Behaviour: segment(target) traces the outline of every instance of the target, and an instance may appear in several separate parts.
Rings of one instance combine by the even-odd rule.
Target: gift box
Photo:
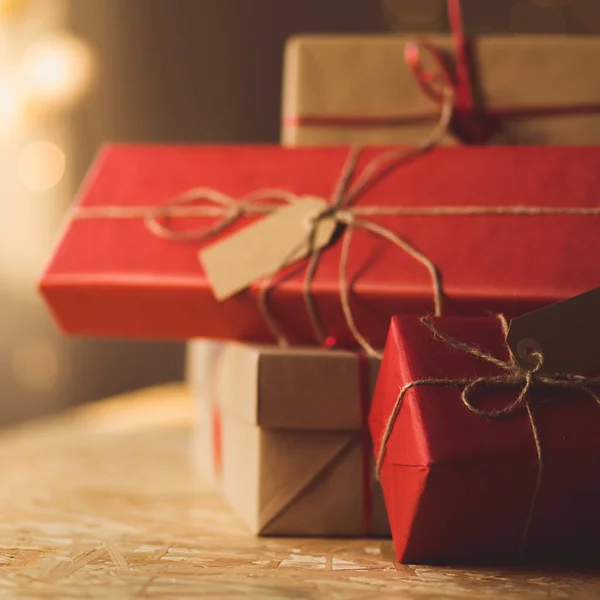
[[[201,341],[190,343],[188,371],[198,412],[194,443],[194,459],[200,470],[214,482],[227,502],[253,533],[265,535],[390,535],[380,488],[375,485],[371,446],[366,419],[379,361],[349,352],[321,350],[288,350],[232,343],[213,344]]]
[[[360,332],[376,347],[383,347],[391,315],[400,313],[421,315],[433,310],[432,274],[421,262],[384,236],[363,228],[368,223],[404,241],[434,264],[441,275],[447,314],[484,314],[488,311],[517,315],[595,287],[600,279],[598,222],[600,169],[600,148],[517,147],[439,148],[413,158],[379,178],[337,216],[342,220],[354,215],[363,225],[354,227],[345,266],[342,255],[347,232],[343,225],[322,253],[309,289],[325,333],[341,345],[356,344],[339,293],[346,289],[353,318]],[[348,157],[349,148],[204,147],[116,146],[104,149],[85,184],[41,282],[40,289],[62,329],[67,333],[110,337],[187,339],[197,337],[263,342],[275,339],[259,302],[264,280],[224,300],[216,299],[199,253],[266,219],[265,215],[243,214],[235,221],[230,217],[246,195],[258,190],[278,188],[298,197],[330,198]],[[292,344],[312,344],[316,342],[306,304],[306,264],[303,260],[278,271],[269,284],[268,311]],[[207,239],[197,240],[195,232],[182,239],[159,235],[149,224],[148,216],[177,196],[199,185],[228,195],[232,207],[168,205],[181,211],[167,220],[173,229],[197,232],[220,223],[222,229]],[[362,151],[356,169],[356,176],[383,153],[384,148],[370,147]],[[224,273],[245,256],[241,251],[221,266]],[[185,210],[211,210],[214,216],[192,216]],[[267,236],[262,247],[268,249],[272,241]],[[347,276],[345,284],[340,277],[340,266]]]
[[[219,362],[219,356],[223,353],[224,343],[207,340],[191,340],[186,345],[185,370],[185,378],[191,390],[194,404],[194,428],[190,443],[190,454],[193,466],[214,484],[216,482],[217,464],[216,458],[220,457],[218,431],[220,413],[215,409],[213,412],[213,399],[217,396],[212,390],[213,374]],[[215,425],[217,435],[215,447],[213,432],[213,413],[215,417]]]
[[[282,110],[283,143],[291,145],[307,144],[356,143],[374,144],[417,143],[427,134],[440,112],[440,103],[425,92],[405,57],[406,43],[420,41],[413,35],[302,35],[291,38],[286,45]],[[600,40],[590,36],[538,35],[476,36],[470,42],[472,73],[470,83],[479,108],[490,117],[493,127],[488,142],[504,144],[532,144],[579,145],[600,143],[600,73],[593,66],[600,49]],[[449,66],[456,65],[455,40],[449,35],[428,35],[425,40],[438,50]],[[442,143],[450,144],[460,142],[460,137],[447,135]],[[425,67],[436,72],[440,68],[424,58]]]
[[[600,501],[600,445],[597,434],[600,421],[600,407],[583,389],[534,380],[532,390],[519,405],[514,404],[526,380],[506,382],[507,370],[477,355],[477,351],[503,361],[511,361],[502,325],[498,318],[442,318],[430,320],[437,332],[470,346],[472,350],[456,347],[414,317],[393,318],[369,418],[377,457],[381,453],[385,430],[403,387],[412,382],[422,382],[405,391],[386,446],[380,476],[398,560],[409,563],[506,562],[518,560],[571,558],[597,550],[600,528],[597,506]],[[469,407],[461,396],[466,384],[481,379],[467,396]]]

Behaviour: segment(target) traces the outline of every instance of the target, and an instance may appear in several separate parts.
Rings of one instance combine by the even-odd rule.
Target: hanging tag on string
[[[336,227],[336,219],[328,218],[314,221],[330,205],[321,198],[306,196],[287,206],[281,208],[199,252],[199,258],[208,277],[216,299],[223,300],[245,289],[262,278],[273,275],[278,270],[307,256],[310,251],[310,243],[311,233],[314,228],[313,250],[321,249],[329,243]]]
[[[536,365],[535,351],[543,355],[543,366],[541,370],[546,373],[563,373],[586,374],[600,370],[600,287],[593,290],[561,302],[550,305],[517,318],[511,321],[507,338],[507,342],[515,359],[522,367],[529,368]]]

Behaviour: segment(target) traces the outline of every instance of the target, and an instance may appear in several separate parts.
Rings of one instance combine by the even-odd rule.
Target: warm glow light
[[[0,0],[0,19],[9,19],[17,17],[23,13],[29,3],[29,0]]]
[[[94,63],[91,51],[86,44],[74,37],[67,34],[60,34],[51,36],[38,41],[26,51],[22,64],[22,83],[25,96],[29,105],[35,109],[44,110],[52,110],[68,108],[78,101],[88,90],[92,80],[94,68]]]
[[[0,74],[0,133],[6,133],[15,128],[18,123],[20,116],[20,101],[18,92],[13,80],[7,75]]]
[[[19,178],[23,186],[30,191],[39,192],[44,192],[50,190],[60,182],[64,175],[66,168],[66,158],[64,152],[56,144],[46,141],[38,141],[31,144],[24,149],[19,157],[18,166],[18,172]]]

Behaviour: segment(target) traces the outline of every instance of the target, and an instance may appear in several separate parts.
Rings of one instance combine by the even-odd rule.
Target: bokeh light
[[[36,141],[24,148],[19,157],[18,164],[18,174],[21,184],[27,189],[34,192],[46,192],[56,186],[64,176],[66,168],[66,156],[62,149],[54,143],[47,141]]]
[[[88,90],[92,82],[94,70],[94,61],[92,53],[87,45],[77,38],[63,33],[44,38],[36,42],[25,52],[21,66],[21,77],[23,92],[29,107],[39,111],[51,111],[69,108],[79,100]]]

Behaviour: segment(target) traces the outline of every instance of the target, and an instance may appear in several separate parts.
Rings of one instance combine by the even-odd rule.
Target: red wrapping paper
[[[544,467],[528,535],[523,539],[524,528],[533,499],[539,464],[532,428],[525,409],[504,419],[487,419],[470,412],[461,402],[460,389],[430,386],[412,388],[406,394],[388,443],[380,477],[398,560],[411,563],[432,563],[470,561],[512,561],[523,556],[554,559],[597,550],[600,537],[600,437],[600,407],[587,396],[571,390],[534,392],[534,420],[540,433]],[[416,317],[393,318],[372,405],[370,424],[376,455],[380,453],[382,434],[400,389],[411,381],[434,378],[448,379],[485,377],[501,374],[497,366],[452,348],[429,331]],[[463,342],[475,345],[503,361],[509,358],[499,319],[491,318],[434,318],[436,328]],[[517,391],[500,389],[475,401],[482,408],[500,408],[515,400]],[[518,554],[522,541],[524,554]]]
[[[62,329],[67,333],[104,336],[168,338],[206,337],[255,341],[273,340],[257,306],[258,285],[222,302],[215,300],[196,253],[212,241],[185,242],[162,239],[149,232],[141,218],[115,219],[74,219],[69,221],[39,286]],[[598,216],[489,216],[405,216],[367,217],[399,234],[437,264],[442,273],[449,314],[482,314],[490,309],[514,316],[600,285]],[[126,206],[160,206],[190,187],[210,187],[237,198],[262,188],[281,188],[296,193],[330,198],[349,150],[345,146],[324,148],[109,146],[97,158],[77,201],[79,207]],[[521,205],[597,207],[600,187],[600,148],[518,147],[439,148],[409,162],[372,187],[355,206],[498,206]],[[383,346],[391,315],[400,313],[419,314],[432,311],[431,281],[424,267],[385,240],[366,231],[355,231],[348,264],[352,308],[359,328],[375,346]],[[293,343],[315,343],[302,297],[305,262],[287,268],[270,295],[270,308]],[[340,240],[324,251],[312,287],[318,310],[328,334],[344,345],[354,342],[342,314],[339,292]],[[196,228],[214,223],[213,218],[185,218],[172,221],[177,228]],[[372,147],[362,152],[358,170],[384,149]],[[244,217],[220,235],[225,236],[257,218]]]

